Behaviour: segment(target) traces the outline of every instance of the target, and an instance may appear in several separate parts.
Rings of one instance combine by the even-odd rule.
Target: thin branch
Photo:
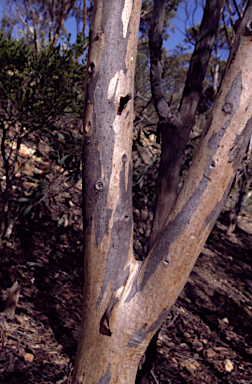
[[[179,112],[181,117],[185,116],[188,121],[189,115],[194,121],[194,118],[202,92],[202,86],[212,49],[218,30],[220,16],[224,6],[225,0],[208,0],[205,7],[202,22],[197,37],[197,42],[191,60],[186,82],[182,98]]]
[[[232,8],[231,4],[229,0],[226,0],[227,2],[228,7],[230,16],[230,22],[233,29],[234,31],[234,24],[233,19]],[[238,11],[238,16],[239,14],[239,9]],[[240,19],[240,16],[239,17]]]
[[[53,43],[53,47],[55,47],[58,40],[60,31],[66,18],[66,17],[70,11],[73,7],[76,0],[71,0],[69,5],[68,7],[68,2],[67,0],[63,0],[62,7],[58,22],[55,33],[54,32]]]
[[[85,31],[86,25],[86,19],[87,13],[86,4],[86,0],[83,0],[83,4],[84,2],[83,7],[83,27],[81,33],[83,35]]]
[[[233,0],[234,5],[237,13],[239,17],[240,20],[241,18],[241,14],[238,7],[236,0]],[[228,0],[228,4],[229,2],[229,0]]]
[[[166,120],[170,116],[171,112],[164,95],[162,85],[162,49],[161,51],[162,43],[162,35],[164,20],[166,0],[154,0],[154,6],[152,16],[150,29],[149,34],[149,40],[151,63],[150,75],[151,81],[151,87],[155,108],[159,116],[159,120]]]
[[[143,115],[143,118],[147,120],[150,124],[155,125],[156,125],[155,122],[154,122],[151,120],[143,113],[134,106],[134,108],[142,117]]]
[[[31,34],[33,37],[34,35],[34,31],[32,31],[31,27],[29,27],[28,23],[24,20],[20,12],[20,10],[16,1],[17,0],[15,0],[17,13],[20,19],[20,20],[28,30]]]
[[[243,0],[243,3],[241,8],[241,12],[240,13],[242,18],[244,16],[245,8],[245,7],[247,0]]]
[[[39,38],[38,31],[37,17],[35,13],[32,5],[30,1],[31,0],[28,0],[28,3],[32,14],[32,18],[34,27],[34,33],[35,47],[37,52],[41,51],[40,50]]]
[[[153,370],[152,368],[150,372],[154,379],[156,384],[159,384],[159,382]]]
[[[228,44],[230,49],[231,49],[232,44],[232,40],[231,42],[228,34],[226,23],[225,20],[225,16],[223,12],[222,14],[222,18],[224,30],[226,38]],[[234,32],[234,36],[235,38],[235,34]]]

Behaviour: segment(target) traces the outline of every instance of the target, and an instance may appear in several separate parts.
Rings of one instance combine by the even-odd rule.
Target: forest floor
[[[83,277],[82,231],[76,225],[58,226],[57,222],[47,214],[40,219],[26,220],[16,227],[5,249],[0,256],[0,313],[3,310],[9,289],[16,280],[20,284],[21,292],[15,318],[10,321],[2,312],[0,315],[0,384],[69,384],[74,362],[81,316]],[[150,383],[198,383],[229,383],[252,384],[252,223],[244,216],[239,217],[238,225],[233,233],[228,232],[228,216],[224,212],[220,217],[207,242],[180,297],[170,313],[158,336],[158,355],[149,378]]]

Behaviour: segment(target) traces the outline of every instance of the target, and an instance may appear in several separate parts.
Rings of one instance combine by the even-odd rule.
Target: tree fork
[[[140,359],[152,337],[158,329],[183,288],[198,256],[224,204],[233,179],[244,155],[252,130],[252,71],[251,64],[252,54],[251,43],[252,7],[249,6],[239,28],[227,65],[226,73],[190,168],[181,191],[160,235],[144,262],[136,261],[133,256],[132,239],[132,205],[130,152],[132,135],[132,101],[128,100],[121,113],[117,114],[121,97],[125,97],[133,91],[132,85],[139,16],[141,2],[97,1],[95,3],[95,14],[92,25],[91,43],[87,69],[86,106],[84,127],[86,131],[84,146],[85,210],[86,214],[85,279],[82,323],[72,383],[134,384]],[[117,60],[110,55],[117,51]],[[121,60],[122,51],[126,56]]]

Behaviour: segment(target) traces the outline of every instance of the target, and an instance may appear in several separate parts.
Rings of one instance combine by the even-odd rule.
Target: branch
[[[155,125],[154,121],[152,121],[152,120],[147,117],[149,116],[147,116],[141,111],[137,109],[138,108],[134,106],[134,108],[137,112],[138,113],[152,125]]]
[[[24,20],[20,12],[20,10],[16,1],[15,0],[16,6],[16,8],[18,15],[20,19],[20,20],[28,30],[31,34],[33,37],[34,35],[34,31],[32,31],[31,27],[29,27],[28,23]]]
[[[164,95],[162,87],[162,65],[161,61],[162,57],[162,35],[164,20],[166,0],[154,0],[154,4],[149,35],[149,41],[151,64],[150,75],[151,83],[151,87],[155,108],[158,114],[160,120],[166,120],[170,116],[171,112]]]
[[[186,136],[188,136],[194,121],[195,115],[202,92],[202,86],[205,76],[210,56],[211,56],[212,49],[218,30],[220,17],[226,0],[207,0],[202,22],[197,37],[197,42],[191,60],[183,95],[179,112],[180,118],[188,122],[189,119],[192,122],[190,127],[187,128]]]
[[[143,264],[134,286],[138,287],[124,302],[129,304],[125,309],[124,315],[132,313],[133,303],[139,305],[142,318],[137,327],[136,337],[141,333],[141,343],[143,344],[144,335],[146,340],[152,330],[156,327],[157,322],[173,304],[182,290],[200,252],[215,223],[224,204],[236,173],[244,157],[252,131],[252,123],[251,102],[252,98],[251,75],[251,33],[248,29],[248,20],[252,20],[252,7],[250,7],[239,28],[229,59],[220,91],[214,100],[214,104],[185,181],[171,214],[165,223],[163,230]],[[132,316],[132,323],[137,318]]]
[[[37,17],[35,13],[32,5],[30,1],[31,0],[28,0],[28,3],[32,13],[32,17],[34,28],[34,33],[35,47],[37,52],[41,51],[40,50],[40,48],[38,32]]]
[[[234,5],[237,13],[239,17],[240,20],[241,16],[236,0],[233,0]],[[229,4],[229,1],[228,2]]]
[[[49,12],[51,19],[49,30],[49,41],[51,44],[51,36],[54,22],[55,14],[55,0],[52,0],[51,7],[49,7]]]
[[[83,27],[81,33],[81,35],[83,35],[85,31],[86,23],[87,12],[86,5],[86,0],[84,0],[83,9]]]
[[[243,0],[242,7],[241,6],[241,11],[240,14],[241,12],[241,17],[243,17],[244,16],[245,8],[247,0]]]
[[[70,5],[68,7],[68,2],[67,0],[63,0],[62,9],[59,18],[56,30],[53,37],[53,47],[55,47],[58,40],[60,31],[62,27],[67,15],[73,7],[76,0],[72,0],[70,1]]]
[[[225,19],[224,13],[223,12],[222,17],[223,25],[224,29],[227,42],[229,46],[230,49],[232,45],[232,43],[229,38],[226,24]],[[235,36],[235,29],[233,29],[234,33],[234,38]]]

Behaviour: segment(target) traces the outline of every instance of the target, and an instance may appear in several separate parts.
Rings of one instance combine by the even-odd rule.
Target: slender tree
[[[252,73],[251,69],[252,1],[248,1],[248,7],[237,32],[227,65],[226,72],[188,173],[178,197],[173,199],[173,207],[164,205],[164,221],[153,241],[153,245],[144,261],[136,261],[133,254],[132,226],[131,155],[133,116],[131,95],[133,91],[134,70],[141,0],[95,0],[94,5],[89,54],[86,77],[83,161],[84,176],[85,276],[82,322],[72,383],[93,383],[134,384],[140,360],[150,341],[179,295],[208,236],[224,204],[238,167],[242,160],[252,131]],[[205,42],[203,36],[200,40],[202,46],[191,60],[199,64],[190,68],[196,76],[186,83],[179,119],[196,108],[202,75],[204,65],[207,60],[204,46]],[[208,18],[215,27],[224,1],[207,1],[202,26]],[[167,125],[172,139],[180,153],[189,130],[173,136],[171,125]],[[167,118],[171,117],[162,97],[160,102],[164,107],[164,121],[160,123],[163,136]],[[208,32],[205,38],[208,43],[214,39],[215,31]],[[159,56],[160,43],[157,37],[156,51]],[[173,126],[176,131],[178,115]],[[205,58],[200,61],[200,50]],[[195,117],[191,113],[190,122]]]
[[[42,40],[46,41],[55,47],[59,37],[62,33],[64,23],[71,13],[76,17],[76,12],[75,7],[77,0],[50,0],[46,1],[42,0],[6,0],[3,15],[1,22],[3,28],[8,28],[11,33],[14,27],[20,27],[20,31],[24,40],[28,43],[34,42],[37,52],[39,52],[41,43]],[[85,25],[85,20],[83,20],[86,16],[86,4],[84,0],[82,6],[84,10],[83,12],[79,7],[77,21],[82,20]]]
[[[208,0],[205,7],[203,18],[199,32],[196,39],[195,49],[193,53],[179,109],[177,113],[173,114],[165,98],[162,87],[162,66],[161,62],[162,54],[161,48],[162,42],[162,32],[166,0],[155,0],[150,30],[151,76],[152,93],[156,110],[159,117],[159,124],[158,128],[162,137],[162,153],[156,192],[156,205],[155,214],[152,231],[149,241],[149,249],[151,248],[155,240],[162,230],[166,219],[170,211],[174,204],[177,194],[181,163],[190,132],[195,122],[195,116],[202,92],[202,86],[214,42],[218,31],[219,20],[226,0]]]

